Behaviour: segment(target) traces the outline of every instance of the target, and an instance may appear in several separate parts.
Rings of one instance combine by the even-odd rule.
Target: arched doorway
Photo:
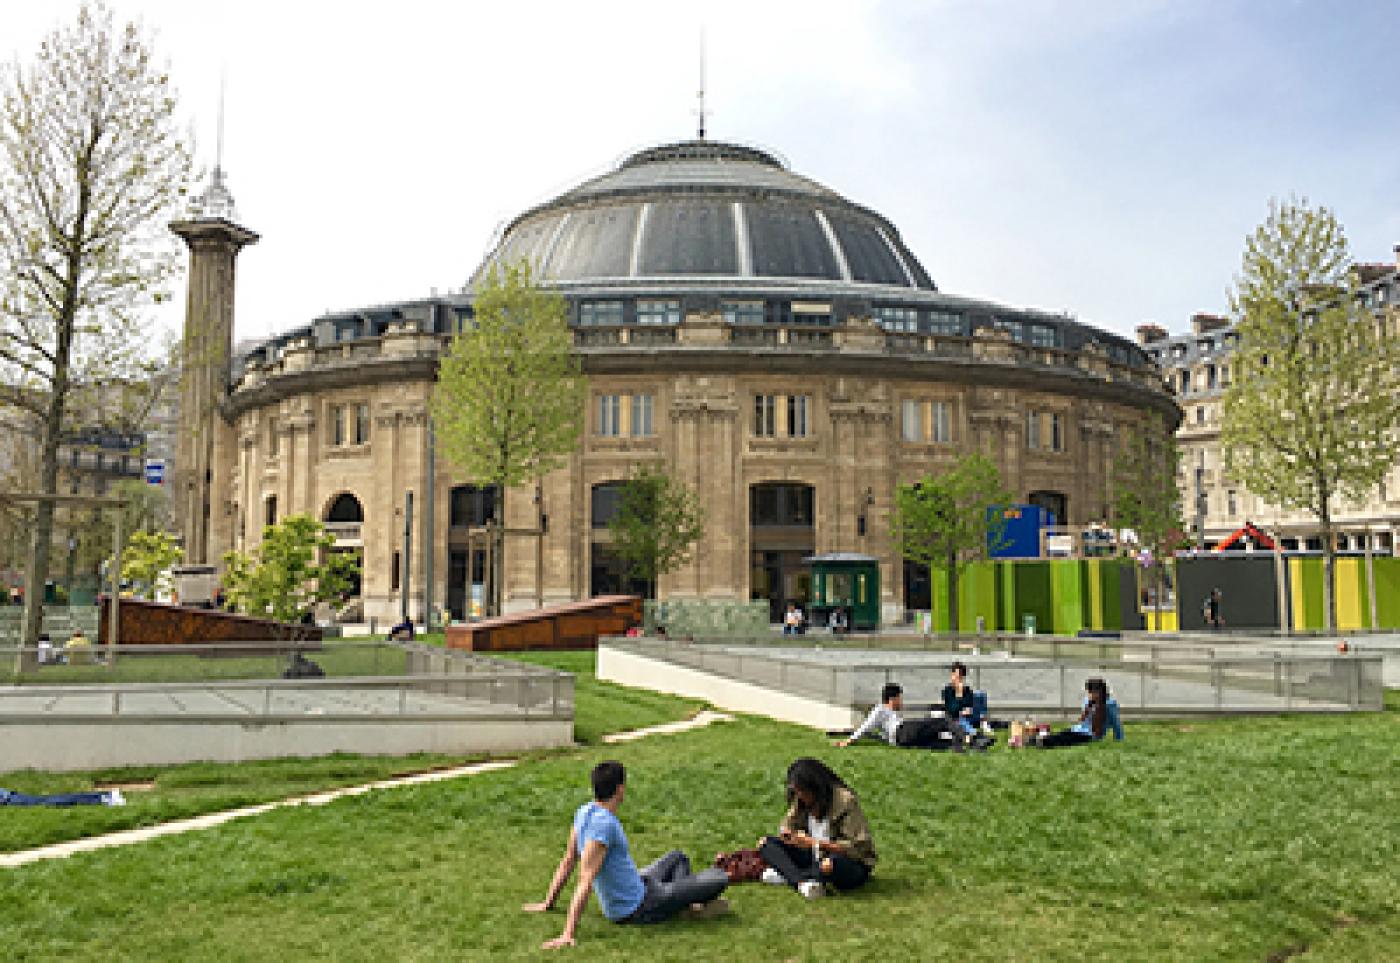
[[[362,589],[363,551],[362,530],[364,515],[362,504],[356,496],[346,491],[335,496],[327,507],[322,520],[328,533],[335,537],[336,545],[329,551],[353,556],[359,564],[351,578],[351,587],[347,596],[354,598],[361,597]]]
[[[447,606],[452,619],[460,621],[472,614],[485,614],[486,552],[482,540],[478,538],[475,545],[471,545],[470,531],[484,527],[489,521],[499,523],[500,500],[498,487],[493,485],[483,486],[465,484],[453,487],[449,494],[449,536]]]
[[[590,569],[589,588],[590,596],[621,594],[633,594],[646,597],[648,589],[646,581],[629,577],[626,563],[612,548],[610,526],[620,510],[624,481],[609,481],[593,485],[590,491]]]
[[[755,484],[750,487],[750,537],[751,565],[750,598],[768,600],[770,621],[780,622],[788,603],[795,603],[807,611],[810,594],[810,571],[801,561],[814,553],[815,488],[803,483],[776,482]]]

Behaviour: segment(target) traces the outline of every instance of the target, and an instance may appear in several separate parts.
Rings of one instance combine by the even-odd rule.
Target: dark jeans
[[[1066,728],[1046,736],[1039,744],[1043,748],[1053,748],[1073,746],[1095,741],[1093,736],[1089,733]]]
[[[768,865],[776,870],[793,888],[803,881],[814,880],[832,884],[839,890],[849,890],[857,888],[868,880],[871,870],[866,864],[842,854],[826,853],[823,857],[832,859],[831,873],[823,873],[813,859],[812,851],[808,848],[789,845],[778,837],[768,836],[760,847],[760,854]]]
[[[625,921],[636,923],[657,923],[665,921],[693,904],[708,902],[716,898],[727,888],[729,881],[727,873],[722,869],[711,867],[693,875],[687,856],[678,850],[673,850],[640,871],[645,887],[645,893],[641,906]]]
[[[944,734],[950,733],[951,729],[946,720],[938,719],[918,719],[903,721],[896,731],[896,745],[900,747],[913,748],[948,749],[954,745],[954,738],[944,738]]]
[[[106,803],[108,793],[98,792],[86,792],[46,795],[29,795],[0,789],[0,806],[54,806],[101,805]]]

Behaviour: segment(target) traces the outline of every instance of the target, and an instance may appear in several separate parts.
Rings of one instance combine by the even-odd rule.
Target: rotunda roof
[[[478,271],[528,257],[544,282],[599,282],[665,278],[825,280],[934,292],[935,285],[886,218],[791,170],[769,152],[741,145],[701,140],[658,146],[632,154],[615,169],[515,218]]]

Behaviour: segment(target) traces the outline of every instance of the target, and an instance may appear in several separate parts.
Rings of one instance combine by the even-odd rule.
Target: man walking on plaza
[[[565,852],[559,863],[544,901],[523,905],[526,912],[550,911],[577,863],[582,865],[578,882],[568,908],[563,934],[543,944],[545,950],[575,945],[578,923],[591,890],[597,893],[604,916],[615,923],[658,923],[681,913],[697,919],[723,914],[729,908],[726,900],[719,898],[729,882],[726,871],[712,867],[693,875],[687,856],[675,849],[639,872],[631,856],[629,843],[616,814],[625,794],[625,770],[620,762],[606,760],[591,770],[594,801],[582,804],[576,812]]]

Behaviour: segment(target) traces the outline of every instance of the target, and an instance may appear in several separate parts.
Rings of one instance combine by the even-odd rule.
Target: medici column
[[[235,260],[241,248],[258,240],[258,235],[236,224],[233,200],[224,183],[222,170],[215,166],[208,189],[192,203],[189,219],[172,222],[169,228],[186,242],[190,252],[187,303],[182,342],[179,423],[176,459],[172,474],[172,502],[177,530],[182,537],[186,563],[217,563],[222,552],[232,547],[231,491],[226,491],[236,450],[232,427],[224,421],[218,407],[228,394],[233,341]]]

